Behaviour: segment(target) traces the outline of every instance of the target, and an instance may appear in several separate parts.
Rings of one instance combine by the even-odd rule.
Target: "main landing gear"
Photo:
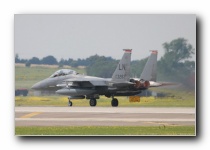
[[[113,97],[111,103],[112,107],[117,107],[118,105],[118,99],[114,98]]]
[[[95,98],[91,98],[89,102],[90,106],[96,106],[97,102]],[[70,106],[70,108],[73,104],[70,97],[68,97],[68,106]]]
[[[91,98],[89,102],[90,106],[94,107],[95,106],[97,105],[97,100],[95,98]],[[117,107],[118,105],[118,99],[114,98],[113,97],[111,103],[112,107]]]
[[[112,107],[117,107],[118,105],[118,99],[117,99],[112,96],[112,100],[111,103]],[[97,105],[97,100],[95,98],[91,98],[89,102],[90,106],[93,107]],[[69,96],[68,99],[68,106],[70,106],[70,108],[73,104]]]
[[[95,98],[91,98],[89,102],[90,106],[93,106],[91,107],[96,106],[97,102]]]

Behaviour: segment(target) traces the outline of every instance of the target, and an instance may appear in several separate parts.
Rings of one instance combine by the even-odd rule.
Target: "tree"
[[[158,77],[160,76],[162,81],[163,77],[165,81],[166,80],[181,82],[185,84],[186,79],[188,78],[190,74],[195,71],[195,63],[194,61],[190,61],[187,59],[191,58],[194,53],[195,49],[193,48],[191,44],[188,43],[186,39],[182,38],[178,38],[178,39],[173,40],[169,43],[165,42],[164,44],[163,42],[163,48],[165,49],[165,53],[163,57],[162,56],[160,60],[158,63]]]
[[[53,56],[47,56],[45,57],[41,60],[42,64],[54,65],[58,64],[58,63],[55,57]]]
[[[131,62],[131,77],[134,77],[139,78],[147,61],[148,59],[148,57],[145,58],[140,60],[135,60]]]
[[[18,63],[25,63],[29,60],[25,59],[20,59],[20,62]]]
[[[28,60],[25,64],[26,67],[30,67],[31,65],[31,64]]]
[[[70,65],[73,60],[72,58],[69,58],[67,62],[68,62],[68,65]]]
[[[109,57],[100,56],[96,55],[92,56],[90,56],[90,57],[86,59],[88,65],[86,69],[88,75],[100,77],[108,78],[112,77],[112,75],[117,65],[117,61]]]
[[[178,39],[173,40],[169,43],[166,43],[168,42],[163,43],[163,47],[165,50],[165,55],[169,55],[172,59],[173,61],[177,63],[184,60],[188,59],[192,57],[192,54],[194,54],[194,50],[191,44],[188,44],[186,39],[182,38],[178,38]]]
[[[90,57],[86,59],[86,66],[91,66],[92,65],[100,59],[101,59],[99,55],[95,54],[97,55],[90,56]]]
[[[75,60],[73,61],[72,61],[70,65],[72,65],[70,66],[75,68],[78,67],[77,61]]]
[[[39,58],[35,57],[32,58],[28,61],[32,64],[40,64],[40,62]]]
[[[15,63],[20,63],[19,55],[17,53],[15,56]]]
[[[64,63],[65,61],[62,57],[58,64],[60,66],[58,67],[63,67],[64,65]]]

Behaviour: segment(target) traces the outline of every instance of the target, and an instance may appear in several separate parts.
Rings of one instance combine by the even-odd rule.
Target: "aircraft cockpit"
[[[69,75],[71,74],[74,75],[79,74],[75,71],[70,69],[63,69],[59,70],[54,73],[49,77],[52,78],[60,76],[64,76]]]

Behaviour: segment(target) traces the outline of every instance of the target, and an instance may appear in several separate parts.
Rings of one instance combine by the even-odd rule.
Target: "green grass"
[[[56,71],[63,68],[55,67],[40,66],[34,67],[30,67],[16,66],[15,69],[15,88],[28,88],[28,89],[32,87],[32,85],[39,81],[40,81],[48,77],[54,73]],[[83,74],[87,73],[86,72],[85,68],[77,69],[79,68],[69,68],[76,71],[79,73]]]
[[[185,87],[181,86],[180,86],[176,88],[173,88],[161,87],[155,88],[151,88],[149,89],[155,92],[160,92],[164,93],[168,95],[168,97],[171,97],[175,99],[186,100],[195,99],[195,89],[189,89]]]
[[[76,126],[71,126],[67,127],[16,127],[15,130],[15,135],[129,135],[148,135],[146,136],[153,135],[170,135],[174,136],[178,135],[187,136],[195,136],[195,126],[149,126],[151,127],[143,126],[80,126],[82,127]]]
[[[195,107],[195,99],[183,100],[172,98],[160,98],[156,99],[153,97],[141,97],[140,102],[129,102],[129,99],[126,97],[117,97],[119,101],[119,107],[166,107]],[[16,96],[15,99],[15,106],[67,106],[68,104],[68,100],[66,96],[38,96],[40,97],[34,96],[29,96],[25,97],[21,96]],[[110,107],[111,105],[111,98],[106,98],[105,96],[101,96],[99,100],[97,100],[97,106],[95,107]],[[81,100],[72,100],[73,104],[73,107],[78,106],[89,106],[89,100],[83,99],[79,99]]]

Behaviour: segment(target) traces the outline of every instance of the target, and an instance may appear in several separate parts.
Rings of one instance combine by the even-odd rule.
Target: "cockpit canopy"
[[[49,77],[52,78],[60,76],[71,75],[69,74],[76,75],[77,73],[77,72],[73,70],[69,69],[63,69],[59,70],[54,73]]]

